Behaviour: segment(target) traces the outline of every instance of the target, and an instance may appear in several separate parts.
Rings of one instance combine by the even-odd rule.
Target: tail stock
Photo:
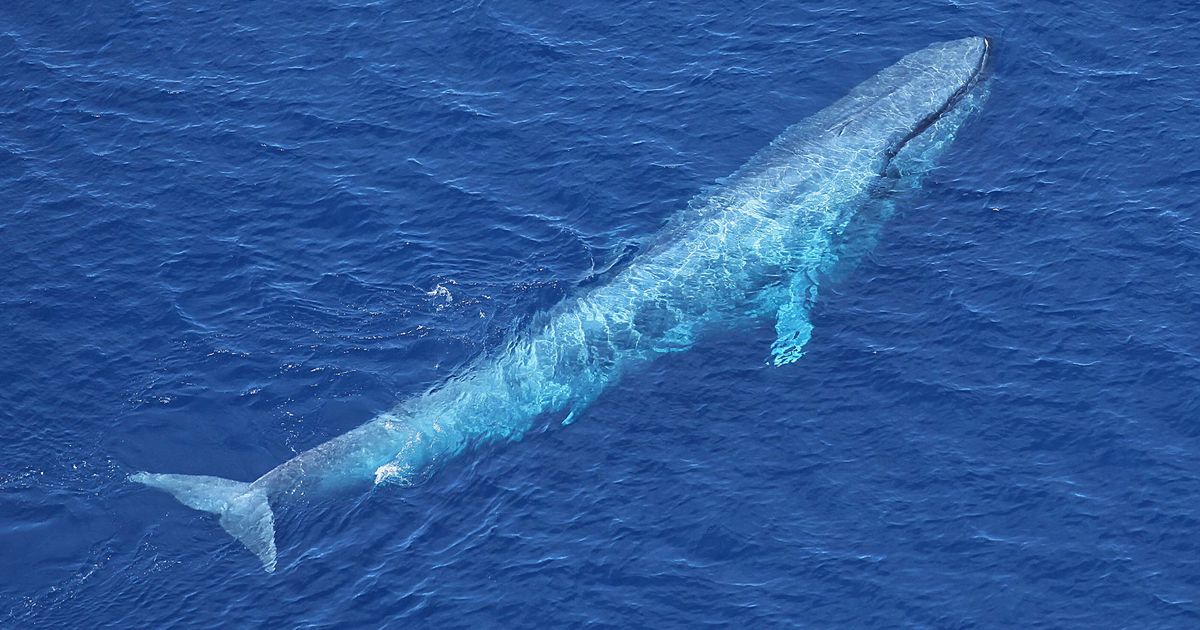
[[[130,481],[167,491],[185,505],[193,509],[219,514],[221,526],[248,549],[258,556],[267,572],[273,572],[276,567],[276,547],[274,537],[274,517],[266,495],[262,490],[252,488],[252,484],[211,476],[147,473],[140,472],[129,476]]]

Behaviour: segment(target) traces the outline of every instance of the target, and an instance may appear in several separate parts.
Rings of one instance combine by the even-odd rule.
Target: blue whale
[[[458,454],[474,444],[520,437],[542,417],[572,419],[609,385],[660,355],[689,349],[702,334],[774,316],[777,337],[770,350],[770,362],[779,366],[799,359],[811,335],[810,313],[822,279],[870,242],[875,227],[889,215],[888,203],[898,186],[915,186],[983,96],[980,87],[991,48],[986,38],[974,37],[935,44],[904,57],[823,110],[788,129],[727,180],[697,196],[654,244],[606,282],[565,300],[445,382],[350,431],[289,459],[250,483],[206,476],[138,472],[131,480],[166,491],[191,508],[217,514],[223,528],[258,556],[267,572],[276,570],[277,556],[272,505],[294,497],[359,485],[413,482],[433,461]]]

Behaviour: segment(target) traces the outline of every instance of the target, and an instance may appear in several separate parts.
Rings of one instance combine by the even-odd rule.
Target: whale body
[[[451,379],[350,431],[298,455],[249,483],[207,476],[138,472],[130,480],[167,491],[187,506],[219,515],[221,526],[256,555],[269,573],[277,562],[272,504],[297,496],[354,486],[413,480],[438,459],[455,455],[475,444],[520,437],[542,417],[572,419],[614,381],[661,355],[689,349],[702,334],[774,316],[777,335],[768,360],[778,366],[800,359],[813,330],[809,318],[821,281],[837,266],[867,248],[880,223],[890,214],[891,193],[900,185],[915,186],[979,100],[990,44],[985,38],[974,37],[935,44],[901,58],[833,104],[787,130],[728,179],[696,197],[654,244],[606,282],[565,300]]]

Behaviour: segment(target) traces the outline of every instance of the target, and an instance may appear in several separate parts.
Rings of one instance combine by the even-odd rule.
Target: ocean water
[[[0,8],[0,454],[0,627],[703,627],[1078,627],[1191,628],[1200,625],[1200,212],[1200,10],[1185,2],[789,2],[629,3],[336,1],[289,3],[122,1],[54,3],[12,0]],[[514,329],[644,249],[688,200],[796,123],[902,56],[932,42],[979,34],[993,38],[990,97],[919,189],[901,196],[875,247],[850,271],[823,286],[803,360],[771,367],[772,323],[714,335],[619,382],[567,427],[552,424],[518,441],[487,445],[450,461],[415,487],[384,486],[278,512],[279,571],[269,574],[207,515],[125,479],[138,469],[249,479],[447,379]]]

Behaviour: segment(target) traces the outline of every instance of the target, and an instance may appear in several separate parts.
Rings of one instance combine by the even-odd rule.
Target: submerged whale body
[[[699,195],[654,246],[608,281],[562,303],[457,376],[350,431],[286,461],[251,483],[216,477],[139,472],[130,480],[168,491],[188,507],[218,514],[222,527],[258,556],[267,572],[275,570],[277,559],[272,504],[292,496],[360,484],[411,480],[436,459],[457,454],[473,444],[518,437],[546,414],[564,414],[568,422],[620,376],[660,355],[687,349],[705,332],[773,316],[778,336],[770,351],[772,364],[784,365],[800,358],[812,332],[809,316],[822,278],[869,246],[873,232],[890,213],[888,192],[905,183],[914,186],[982,96],[978,88],[990,52],[987,39],[976,37],[936,44],[906,56],[851,91],[846,97],[786,131],[718,187]]]

